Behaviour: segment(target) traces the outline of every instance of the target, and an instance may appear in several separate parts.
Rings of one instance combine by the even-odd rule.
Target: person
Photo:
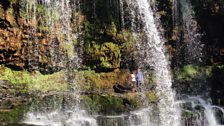
[[[141,91],[141,87],[144,81],[143,78],[143,74],[140,67],[139,66],[137,73],[137,88],[140,92]]]
[[[136,77],[133,71],[131,71],[131,76],[130,74],[131,78],[131,85],[133,88],[136,83]]]

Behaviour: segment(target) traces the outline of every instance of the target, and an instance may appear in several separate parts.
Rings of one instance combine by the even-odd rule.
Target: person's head
[[[133,71],[130,71],[131,74],[133,74]]]
[[[141,70],[141,68],[138,68],[138,72],[142,71]]]
[[[139,64],[138,69],[141,69],[143,67],[140,65]]]

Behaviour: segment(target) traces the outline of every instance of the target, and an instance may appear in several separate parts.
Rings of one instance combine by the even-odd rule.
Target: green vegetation
[[[158,98],[157,99],[156,92],[155,91],[151,91],[147,93],[147,97],[149,102],[157,102]]]
[[[25,106],[19,106],[15,107],[15,108],[11,110],[6,110],[8,109],[2,110],[0,108],[0,125],[4,125],[17,123],[23,118],[23,114],[27,112],[28,110],[29,109]]]
[[[15,85],[15,86],[26,85],[26,87],[25,91],[37,91],[46,92],[52,90],[62,91],[67,89],[67,84],[64,78],[64,73],[63,71],[59,72],[49,75],[44,75],[37,71],[30,73],[27,71],[14,71],[9,68],[2,66],[0,66],[0,80],[7,80]]]
[[[100,95],[94,94],[96,95],[83,95],[82,98],[83,101],[86,109],[92,112],[103,114],[116,114],[130,111],[138,108],[142,106],[139,96],[138,96],[135,94],[129,94],[122,96],[117,96],[110,94]]]
[[[119,70],[111,72],[103,73],[97,73],[94,71],[87,70],[85,71],[81,71],[77,73],[77,75],[79,79],[77,80],[78,84],[80,84],[81,89],[85,91],[101,91],[106,92],[108,91],[113,92],[113,86],[118,84],[123,85],[128,84],[127,79],[129,75],[127,71],[119,71]]]
[[[93,95],[89,96],[83,96],[83,100],[84,99],[86,104],[87,110],[90,110],[91,112],[95,112],[99,113],[97,112],[106,113],[113,113],[113,111],[120,112],[125,110],[125,106],[123,104],[123,99],[118,97],[114,97],[109,95],[107,96],[108,95],[103,96],[99,95]]]
[[[183,67],[178,74],[177,77],[178,80],[190,80],[196,76],[197,75],[199,71],[199,67],[191,65],[187,65]]]
[[[196,78],[200,76],[201,75],[205,76],[203,77],[208,77],[208,78],[212,76],[213,74],[213,70],[212,72],[213,68],[215,68],[216,67],[224,71],[224,66],[222,65],[207,66],[203,66],[203,67],[190,64],[185,66],[184,66],[178,71],[174,71],[177,80],[187,81],[191,81],[191,80]]]
[[[112,20],[111,24],[105,25],[105,27],[100,28],[96,28],[95,25],[90,23],[90,21],[86,21],[84,22],[85,36],[84,34],[85,42],[83,48],[85,55],[86,58],[85,65],[90,67],[92,69],[105,70],[119,68],[120,66],[121,58],[121,54],[120,43],[117,39],[117,35],[118,31],[117,30],[116,25]]]

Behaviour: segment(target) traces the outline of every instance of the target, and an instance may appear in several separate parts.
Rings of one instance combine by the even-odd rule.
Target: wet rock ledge
[[[22,105],[27,102],[28,99],[27,98],[28,94],[27,93],[23,93],[18,90],[20,90],[24,87],[17,87],[12,85],[9,81],[1,80],[0,81],[0,111],[6,109],[12,109],[16,106]]]

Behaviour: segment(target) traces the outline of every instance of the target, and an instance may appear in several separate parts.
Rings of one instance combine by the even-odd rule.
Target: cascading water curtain
[[[175,91],[173,91],[171,87],[172,85],[169,69],[168,57],[166,55],[166,50],[164,45],[164,41],[158,29],[158,25],[155,21],[154,12],[150,6],[151,2],[147,0],[125,0],[126,8],[123,10],[130,15],[129,20],[131,20],[131,30],[139,33],[143,36],[141,41],[139,41],[138,46],[139,47],[138,54],[139,62],[145,66],[150,66],[153,70],[153,77],[155,82],[157,86],[156,87],[157,95],[159,98],[158,105],[159,113],[159,117],[160,123],[156,125],[163,126],[181,126],[181,112],[178,105],[176,104],[175,95]]]
[[[72,25],[72,14],[78,14],[77,10],[79,5],[78,0],[71,1],[69,0],[28,0],[23,3],[26,3],[27,17],[27,22],[29,26],[29,30],[32,31],[30,36],[35,38],[37,33],[45,34],[45,36],[51,49],[49,50],[50,54],[51,61],[53,65],[60,65],[65,68],[66,73],[65,78],[70,85],[72,89],[70,93],[75,97],[75,101],[71,102],[71,106],[63,108],[63,102],[57,109],[51,110],[43,110],[41,109],[28,112],[25,117],[23,123],[34,125],[63,126],[96,126],[96,120],[89,116],[86,111],[79,108],[79,100],[80,92],[78,87],[76,84],[76,79],[74,73],[74,71],[79,64],[79,60],[77,52],[75,52],[74,48],[74,44],[73,42],[77,41],[77,37],[79,33],[73,33]],[[58,54],[63,53],[56,49],[57,46],[62,46],[66,50],[65,52],[67,56],[65,60],[58,57]],[[37,44],[38,46],[38,41],[29,40],[30,45]],[[50,103],[52,104],[51,108],[54,103]],[[38,48],[36,51],[38,52]]]
[[[184,62],[191,64],[196,64],[200,65],[202,63],[203,57],[203,46],[204,46],[201,42],[202,33],[201,35],[199,32],[200,29],[199,29],[197,21],[193,18],[195,18],[195,13],[191,4],[190,0],[173,0],[173,24],[176,31],[179,35],[177,35],[179,40],[177,40],[179,44],[177,46],[178,50],[182,49],[183,51],[184,56],[185,60]],[[181,26],[183,31],[181,31],[179,30],[182,30],[177,28]],[[180,35],[180,33],[181,32],[183,33],[183,36]]]
[[[35,37],[39,34],[45,34],[46,40],[49,45],[50,43],[49,50],[49,55],[50,61],[52,66],[58,66],[62,68],[66,68],[68,70],[74,69],[75,67],[79,67],[81,61],[77,53],[74,48],[74,44],[77,40],[79,33],[73,32],[72,27],[72,18],[73,13],[77,14],[79,4],[78,0],[74,1],[66,0],[26,0],[26,5],[27,25],[29,25],[29,40],[30,51],[34,51],[34,55],[38,58],[31,58],[38,60],[39,54],[38,55],[39,45],[40,41],[38,41],[38,37]],[[70,79],[74,77],[69,77],[68,73],[67,79],[69,83],[74,84],[71,86],[74,90],[78,90],[75,84],[75,79]],[[38,62],[39,61],[30,61],[28,64],[33,67],[34,66],[38,67]],[[66,54],[61,54],[60,50],[57,49],[61,47],[65,48],[64,49]],[[61,58],[60,55],[67,55],[67,58]],[[33,65],[35,62],[37,65]],[[33,56],[28,56],[31,57]]]
[[[175,29],[174,30],[179,33],[177,41],[177,45],[176,47],[178,51],[183,53],[184,54],[177,55],[175,58],[176,61],[180,63],[175,67],[179,67],[182,65],[186,65],[190,64],[197,65],[203,65],[203,45],[201,41],[202,34],[199,33],[199,28],[197,22],[195,18],[195,13],[192,5],[190,0],[173,0],[173,24]],[[183,107],[183,125],[190,126],[194,125],[199,126],[216,126],[220,125],[217,120],[219,118],[224,118],[222,117],[218,117],[216,114],[217,110],[223,114],[224,112],[223,108],[216,106],[212,105],[211,101],[212,100],[208,98],[207,97],[205,101],[202,97],[204,96],[208,97],[207,94],[208,90],[205,88],[209,88],[206,85],[207,81],[206,76],[202,74],[198,77],[196,81],[192,81],[186,82],[184,83],[190,83],[190,85],[193,85],[193,89],[188,86],[188,87],[183,88],[184,87],[181,82],[181,84],[180,84],[183,89],[189,88],[188,91],[190,88],[190,93],[189,93],[180,100],[179,103],[181,103]],[[179,55],[183,55],[184,59],[182,61],[177,58],[181,56]],[[186,96],[189,95],[193,95],[191,94],[196,95],[198,96]],[[183,36],[180,35],[180,33],[183,33]]]

